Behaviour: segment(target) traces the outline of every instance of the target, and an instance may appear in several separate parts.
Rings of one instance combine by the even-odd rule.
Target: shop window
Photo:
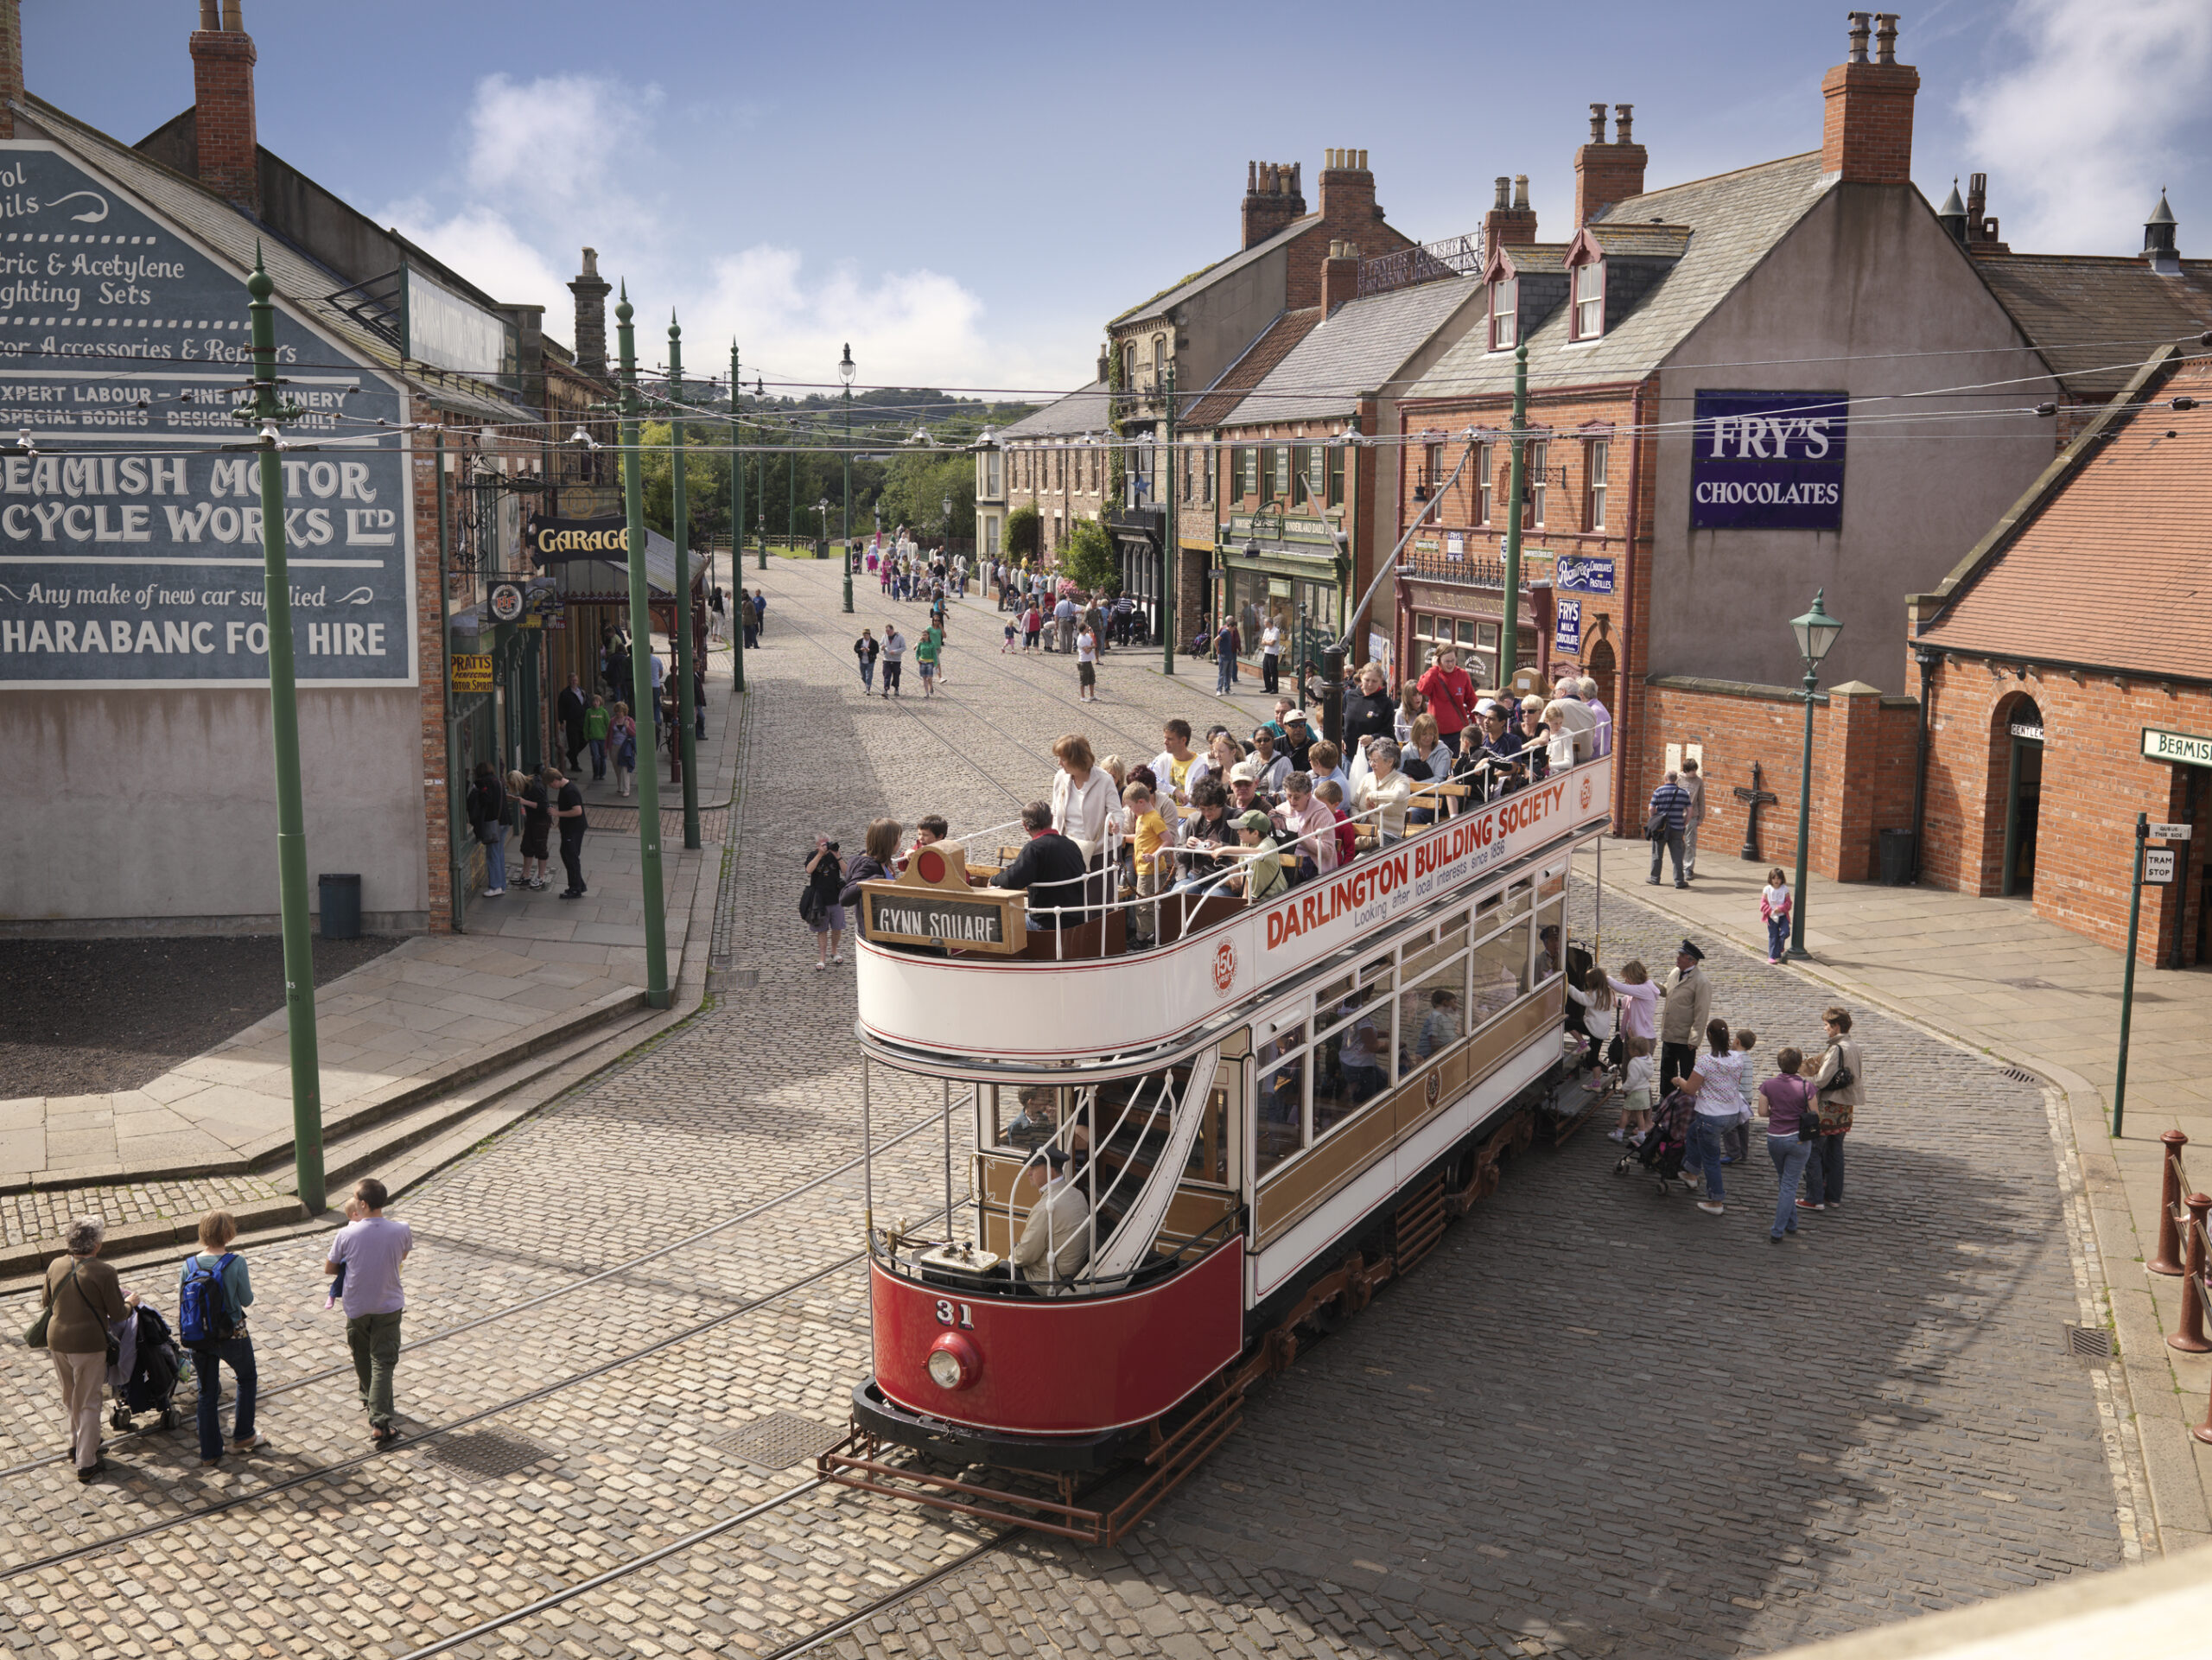
[[[1270,451],[1274,468],[1272,487],[1269,492],[1269,499],[1288,501],[1294,489],[1291,448],[1287,446],[1274,446]]]
[[[1592,440],[1585,445],[1585,529],[1592,531],[1602,531],[1606,525],[1607,474],[1610,446],[1606,440]]]
[[[1602,262],[1594,260],[1576,268],[1573,274],[1573,305],[1572,321],[1572,338],[1577,341],[1598,339],[1604,332],[1605,267]]]
[[[1255,496],[1259,491],[1258,464],[1258,450],[1253,447],[1244,447],[1234,452],[1236,460],[1237,491],[1239,498],[1248,499]]]

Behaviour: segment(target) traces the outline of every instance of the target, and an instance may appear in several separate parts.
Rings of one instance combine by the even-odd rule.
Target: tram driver
[[[1028,1283],[1048,1294],[1073,1277],[1086,1262],[1091,1249],[1090,1212],[1080,1180],[1084,1166],[1080,1156],[1072,1157],[1058,1147],[1047,1146],[1035,1154],[1023,1173],[1021,1186],[1031,1199],[1024,1230],[1011,1252],[1010,1263]]]

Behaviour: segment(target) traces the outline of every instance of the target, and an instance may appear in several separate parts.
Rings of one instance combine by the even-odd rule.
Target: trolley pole
[[[668,386],[671,408],[672,523],[676,570],[676,637],[673,653],[677,680],[678,752],[683,776],[683,845],[688,851],[702,847],[698,809],[695,741],[697,714],[694,692],[692,620],[688,537],[688,506],[679,326],[672,310],[669,333]]]
[[[1162,604],[1163,630],[1163,673],[1173,676],[1176,638],[1175,595],[1179,563],[1179,531],[1175,477],[1176,442],[1175,366],[1172,360],[1165,366],[1165,398],[1166,444],[1165,467],[1168,470],[1162,497],[1166,505],[1164,516]]]
[[[743,614],[735,607],[745,605],[742,586],[736,580],[742,574],[742,528],[744,508],[744,473],[739,414],[741,390],[739,347],[734,339],[731,352],[731,532],[733,584],[733,619],[737,624],[733,642],[734,688],[741,696],[747,691],[746,680]]]
[[[257,246],[256,266],[248,281],[255,401],[239,417],[258,423],[266,632],[277,816],[281,918],[294,1127],[296,1179],[298,1198],[309,1214],[321,1213],[326,1203],[317,1038],[292,626],[277,423],[297,417],[300,409],[282,400],[277,385],[272,280],[265,272]]]
[[[2112,1133],[2114,1139],[2122,1135],[2141,895],[2148,831],[2147,814],[2139,812],[2135,827],[2130,920],[2125,963],[2114,1091]]]
[[[646,533],[643,506],[639,442],[640,400],[637,383],[632,307],[627,300],[625,283],[617,308],[621,404],[621,442],[626,525],[626,537],[632,639],[644,648],[632,650],[632,709],[640,723],[650,722],[653,709],[650,658],[652,646],[649,591],[644,559]],[[640,870],[648,1006],[665,1008],[671,1004],[665,948],[658,767],[650,761],[637,769]]]
[[[1526,423],[1528,350],[1525,340],[1516,347],[1510,448],[1509,516],[1504,554],[1503,617],[1499,648],[1500,688],[1510,691],[1517,665],[1518,596],[1523,512],[1522,501],[1526,486],[1526,455],[1524,436]]]

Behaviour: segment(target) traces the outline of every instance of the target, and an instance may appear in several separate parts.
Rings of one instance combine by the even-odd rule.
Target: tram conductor
[[[990,881],[993,887],[1027,890],[1027,926],[1033,932],[1073,925],[1082,920],[1087,860],[1077,843],[1053,828],[1053,810],[1046,803],[1033,801],[1022,810],[1021,822],[1031,838],[1010,863]]]
[[[1047,1146],[1038,1152],[1024,1173],[1023,1184],[1033,1194],[1023,1231],[1011,1251],[1010,1262],[1031,1285],[1047,1293],[1074,1276],[1087,1261],[1091,1244],[1089,1204],[1079,1181],[1083,1166],[1058,1147]]]

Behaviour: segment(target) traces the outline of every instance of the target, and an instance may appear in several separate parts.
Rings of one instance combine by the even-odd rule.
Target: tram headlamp
[[[941,1387],[949,1390],[957,1389],[963,1380],[963,1372],[957,1356],[949,1350],[940,1349],[931,1352],[926,1365],[932,1380]]]
[[[976,1381],[981,1371],[981,1355],[971,1340],[958,1331],[944,1331],[935,1339],[926,1358],[925,1367],[932,1382],[950,1392],[968,1388]]]

